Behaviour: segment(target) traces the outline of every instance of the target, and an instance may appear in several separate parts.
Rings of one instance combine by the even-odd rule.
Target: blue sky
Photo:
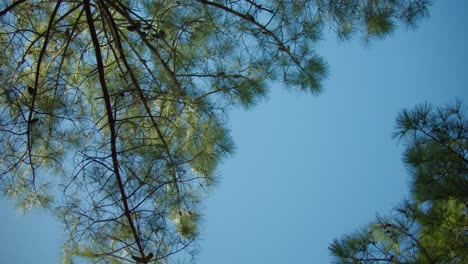
[[[366,46],[358,39],[346,42],[339,42],[332,36],[320,43],[319,51],[330,64],[330,77],[324,83],[324,92],[317,96],[284,90],[278,83],[271,86],[270,98],[248,112],[238,108],[231,113],[230,127],[237,146],[237,152],[219,167],[220,182],[205,202],[204,232],[200,241],[201,251],[197,259],[199,264],[270,263],[329,263],[331,259],[327,248],[332,239],[360,227],[373,219],[376,213],[385,214],[407,194],[408,176],[401,161],[403,146],[391,138],[397,113],[403,108],[427,101],[437,105],[450,103],[456,98],[468,101],[468,57],[467,0],[435,1],[431,9],[431,16],[415,32],[399,30],[385,40],[374,41]],[[60,256],[60,243],[63,236],[59,225],[50,217],[39,211],[20,217],[8,201],[0,200],[0,209],[3,213],[0,219],[0,262],[7,264],[40,263],[57,263]]]

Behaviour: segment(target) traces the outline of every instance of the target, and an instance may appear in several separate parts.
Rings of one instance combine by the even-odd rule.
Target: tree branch
[[[96,29],[94,25],[91,9],[90,0],[84,0],[84,7],[92,41],[95,51],[99,80],[103,94],[110,133],[112,159],[113,169],[118,185],[122,201],[124,208],[124,212],[141,255],[145,255],[143,247],[133,221],[129,207],[125,190],[119,168],[118,153],[116,144],[117,142],[117,138],[115,126],[115,120],[113,116],[112,107],[105,77],[103,60],[100,48],[100,44],[96,33]]]
[[[0,12],[0,17],[4,16],[5,14],[9,12],[18,5],[19,5],[25,2],[27,0],[19,0],[10,5]]]

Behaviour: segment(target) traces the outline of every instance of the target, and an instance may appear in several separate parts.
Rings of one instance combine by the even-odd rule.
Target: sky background
[[[318,96],[285,90],[279,83],[272,85],[269,98],[248,112],[238,108],[231,113],[230,126],[237,148],[236,154],[226,159],[219,169],[220,179],[218,185],[205,201],[204,231],[199,242],[201,249],[196,261],[202,264],[299,263],[330,263],[331,259],[327,247],[333,239],[361,227],[375,218],[376,213],[386,214],[408,194],[408,176],[401,160],[403,145],[392,139],[395,116],[404,108],[410,108],[419,103],[429,102],[437,106],[453,102],[457,98],[468,104],[468,50],[468,1],[463,0],[436,1],[431,8],[431,16],[414,32],[400,29],[388,38],[365,44],[359,39],[340,43],[332,34],[319,44],[318,51],[330,64],[330,76],[324,83],[324,91]],[[0,199],[0,264],[58,263],[61,255],[60,245],[64,237],[59,224],[43,212],[36,211],[20,217],[11,202]]]

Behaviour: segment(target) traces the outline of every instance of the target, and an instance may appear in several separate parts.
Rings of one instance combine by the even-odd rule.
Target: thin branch
[[[197,0],[198,2],[218,8],[241,18],[244,20],[249,22],[255,25],[262,30],[262,33],[273,38],[277,45],[279,50],[284,52],[287,54],[297,67],[304,71],[304,69],[298,60],[294,56],[291,52],[289,47],[285,46],[281,39],[277,35],[267,28],[262,24],[255,20],[253,16],[249,14],[243,14],[236,11],[230,8],[218,3],[204,0]]]
[[[49,21],[47,29],[43,46],[39,55],[36,71],[35,78],[34,87],[34,91],[31,104],[27,122],[28,126],[27,125],[28,149],[29,160],[31,164],[32,174],[32,182],[34,186],[36,176],[35,171],[32,160],[32,145],[31,132],[31,128],[34,122],[33,119],[33,113],[35,102],[38,92],[38,85],[39,79],[40,73],[39,75],[42,60],[44,55],[47,50],[50,34],[55,17],[62,2],[62,0],[58,0],[57,3]]]
[[[14,8],[19,5],[27,1],[25,0],[19,0],[10,5],[0,12],[0,17],[4,16],[5,14],[9,12]]]

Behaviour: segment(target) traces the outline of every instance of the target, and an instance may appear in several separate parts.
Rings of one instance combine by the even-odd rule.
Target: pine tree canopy
[[[280,81],[286,86],[313,93],[320,92],[321,82],[327,75],[326,61],[314,50],[325,30],[332,29],[343,40],[358,35],[366,41],[388,35],[399,25],[415,27],[428,13],[429,0],[357,0],[271,1],[249,0],[221,1],[191,0],[117,1],[113,0],[53,1],[0,1],[0,41],[2,48],[0,59],[0,185],[5,195],[15,200],[23,211],[38,206],[47,207],[62,220],[68,235],[64,245],[64,262],[72,263],[75,255],[97,263],[163,263],[172,259],[189,257],[197,252],[196,239],[200,231],[200,201],[216,180],[216,167],[224,157],[233,151],[233,143],[226,125],[227,111],[234,107],[252,107],[268,94],[268,81]]]
[[[458,102],[447,107],[439,107],[435,109],[429,104],[420,105],[411,110],[404,110],[397,116],[395,136],[406,144],[406,150],[404,154],[404,161],[408,168],[411,178],[411,197],[395,208],[393,212],[387,217],[378,216],[376,220],[360,230],[350,235],[345,235],[339,239],[335,239],[329,248],[337,263],[412,263],[431,264],[446,263],[455,264],[468,262],[468,121],[465,108],[462,103]]]

